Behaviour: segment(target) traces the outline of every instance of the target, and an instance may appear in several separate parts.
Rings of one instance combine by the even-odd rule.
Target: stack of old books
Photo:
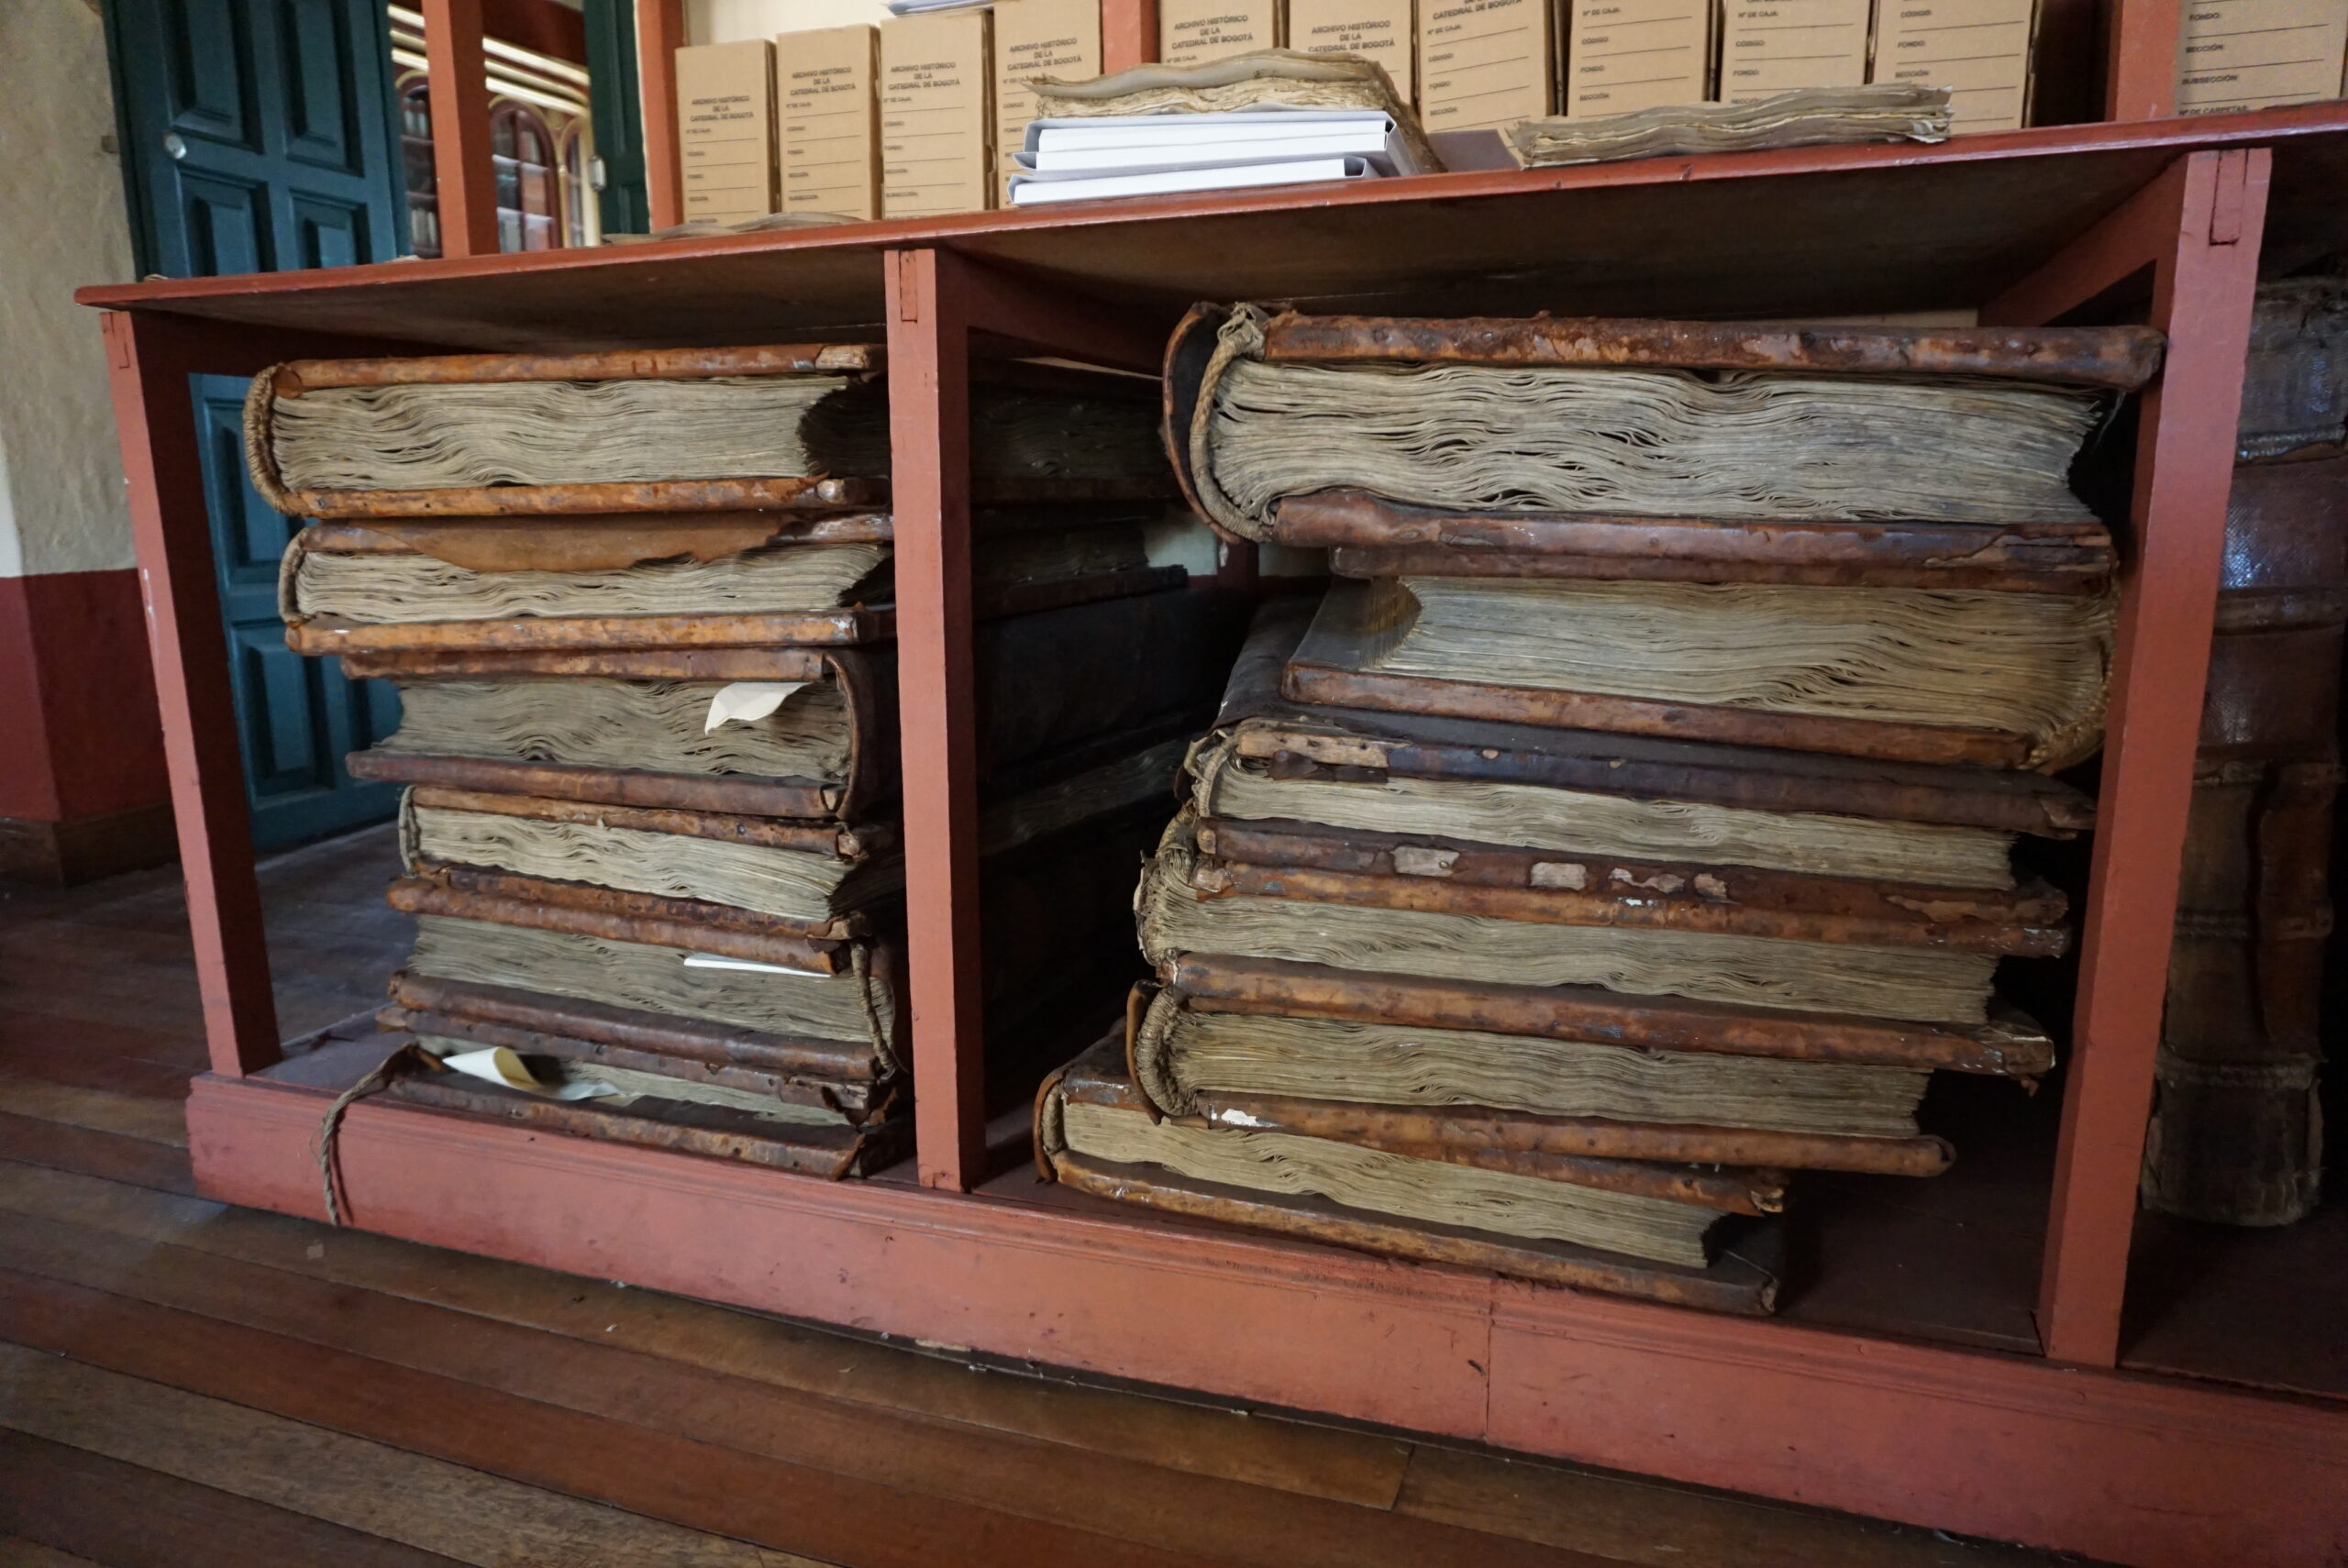
[[[825,347],[298,362],[263,372],[247,403],[248,462],[260,491],[286,513],[312,518],[284,556],[280,597],[292,646],[398,685],[402,724],[349,762],[354,776],[405,783],[393,905],[419,916],[417,942],[378,1023],[413,1036],[425,1054],[390,1085],[394,1096],[592,1137],[651,1143],[836,1176],[868,1170],[903,1151],[909,1122],[896,792],[887,393],[878,348]],[[1128,953],[1080,933],[1113,923],[1189,736],[1212,705],[1214,625],[1177,569],[1148,567],[1141,530],[1171,494],[1147,384],[1011,363],[982,370],[971,403],[986,904],[1065,909],[1078,935],[1055,953],[991,942],[991,991],[1024,1023],[1123,993]]]
[[[1318,319],[1202,306],[1169,350],[1168,440],[1193,505],[1233,537],[1330,548],[1338,582],[1317,605],[1265,612],[1136,900],[1142,943],[1161,987],[1039,1098],[1038,1155],[1058,1179],[1127,1201],[1541,1280],[1755,1313],[1774,1304],[1773,1214],[1798,1169],[1934,1176],[1955,1153],[1915,1121],[1933,1071],[2035,1078],[2054,1064],[2047,1034],[1997,998],[2000,960],[2059,955],[2067,942],[2064,897],[2012,864],[2020,835],[2068,836],[2091,823],[2090,801],[2050,775],[2098,749],[2110,641],[2110,537],[2066,481],[2071,463],[2114,401],[2153,373],[2160,340],[2141,329],[2025,332],[1757,327],[1670,322]]]

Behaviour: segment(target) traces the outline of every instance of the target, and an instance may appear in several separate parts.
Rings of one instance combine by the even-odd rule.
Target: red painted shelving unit
[[[2204,1363],[2208,1323],[2324,1335],[2348,1265],[2337,1226],[2294,1244],[2291,1315],[2234,1268],[2230,1297],[2129,1288],[2134,1201],[2210,638],[2245,336],[2260,255],[2305,259],[2348,243],[2348,104],[2258,115],[2030,129],[1924,148],[1875,146],[1423,179],[542,252],[84,290],[105,314],[213,1057],[188,1104],[198,1184],[213,1198],[319,1218],[316,1140],[327,1101],[375,1064],[371,1044],[282,1056],[271,999],[186,378],[331,354],[886,339],[890,355],[918,1156],[881,1178],[835,1185],[655,1150],[609,1146],[365,1100],[347,1115],[339,1155],[351,1222],[369,1230],[845,1325],[2142,1563],[2330,1562],[2348,1551],[2348,1369],[2324,1370],[2325,1345],[2269,1337],[2248,1372]],[[2166,370],[2143,398],[2076,1023],[2056,1118],[2011,1158],[1988,1149],[1913,1226],[1849,1210],[1829,1223],[1818,1274],[1778,1321],[1727,1319],[1382,1260],[1128,1211],[1043,1187],[1020,1164],[1024,1125],[986,1122],[980,1093],[965,404],[970,359],[1015,351],[1154,371],[1168,327],[1192,299],[1289,299],[1322,308],[1772,317],[1975,305],[1987,322],[2148,320],[2171,335]],[[1111,0],[1113,54],[1146,46],[1146,8]],[[2125,0],[2118,37],[2134,50],[2155,6]],[[646,43],[674,38],[675,7],[643,6]],[[2142,84],[2149,67],[2120,50],[2113,82]]]

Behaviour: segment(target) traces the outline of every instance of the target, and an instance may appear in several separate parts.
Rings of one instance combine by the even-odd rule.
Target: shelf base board
[[[2211,1562],[2327,1562],[2348,1551],[2348,1410],[2196,1385],[1614,1300],[1205,1227],[1001,1195],[947,1195],[889,1180],[831,1183],[660,1151],[598,1143],[365,1099],[347,1111],[338,1150],[347,1210],[357,1227],[405,1239],[763,1310],[1734,1490],[2158,1568]],[[321,1052],[255,1078],[197,1077],[187,1108],[198,1187],[208,1198],[317,1220],[325,1215],[316,1151],[320,1121],[342,1071]]]

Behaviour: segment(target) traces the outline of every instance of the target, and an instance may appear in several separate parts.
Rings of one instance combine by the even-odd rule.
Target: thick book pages
[[[770,918],[811,937],[839,938],[863,933],[855,913],[902,890],[903,870],[893,831],[884,827],[848,827],[676,810],[614,806],[486,792],[415,786],[404,793],[398,824],[405,867],[466,866],[671,899],[703,900]]]
[[[449,980],[402,970],[390,978],[391,1009],[403,1018],[387,1025],[528,1052],[548,1052],[632,1068],[681,1076],[801,1107],[810,1113],[857,1124],[887,1114],[902,1097],[903,1085],[864,1043],[788,1036],[500,986]]]
[[[1998,957],[1993,954],[1909,946],[1868,946],[1693,929],[1537,923],[1498,916],[1364,903],[1318,901],[1200,888],[1190,823],[1177,819],[1145,873],[1135,904],[1144,955],[1156,966],[1183,953],[1211,953],[1357,970],[1488,983],[1597,987],[1634,995],[1667,995],[1744,1007],[1853,1014],[1928,1023],[1974,1026],[1986,1023]]]
[[[2113,627],[2110,597],[1734,584],[1512,581],[1473,579],[1415,578],[1334,585],[1284,677],[1284,692],[1297,701],[1747,744],[1896,760],[2057,771],[2100,747]]]
[[[1202,1093],[1240,1094],[1427,1109],[1468,1106],[1551,1117],[1860,1139],[1909,1140],[1918,1136],[1913,1116],[1927,1075],[1909,1068],[1766,1058],[1375,1022],[1193,1010],[1179,989],[1158,993],[1132,1033],[1130,1066],[1151,1103],[1170,1115],[1198,1115]],[[1734,1164],[1727,1155],[1691,1153],[1688,1158]]]
[[[460,563],[471,541],[443,529],[417,543],[347,522],[306,528],[292,541],[281,565],[279,597],[290,647],[312,655],[387,651],[668,648],[681,646],[837,645],[880,641],[894,635],[890,546],[885,542],[781,542],[705,559],[644,557],[626,565],[576,568],[559,524],[539,525],[543,550],[503,549],[493,570]],[[1183,569],[1149,567],[1138,521],[1101,521],[1079,509],[1068,521],[1084,526],[1023,530],[982,540],[973,552],[973,592],[980,613],[995,617],[1161,590],[1184,581]],[[524,564],[535,557],[562,565],[537,569]],[[666,543],[656,536],[640,547],[648,552]]]
[[[1416,172],[1442,172],[1444,165],[1422,134],[1415,114],[1380,65],[1357,55],[1273,50],[1251,51],[1187,67],[1149,63],[1080,82],[1042,77],[1035,82],[1037,117],[1049,120],[1151,116],[1194,117],[1284,109],[1379,111],[1391,118]]]
[[[889,414],[880,349],[852,344],[573,355],[292,361],[258,375],[245,404],[245,454],[257,490],[281,512],[325,518],[857,508],[886,494]],[[971,401],[973,469],[1005,499],[1088,500],[1153,495],[1164,485],[1163,465],[1152,448],[1148,401],[1117,378],[1014,368],[985,373]]]
[[[655,558],[612,569],[474,569],[438,554],[349,524],[305,530],[291,544],[282,568],[282,607],[289,625],[324,615],[355,626],[460,621],[635,616],[738,615],[810,616],[842,608],[893,599],[888,543],[776,543],[709,560]],[[1138,571],[1147,565],[1139,522],[1019,535],[982,541],[973,552],[973,587],[980,590]],[[559,527],[543,529],[559,543]]]
[[[1708,103],[1664,105],[1615,115],[1545,118],[1520,123],[1505,134],[1510,149],[1523,167],[1557,166],[1647,157],[1683,156],[1797,147],[1905,140],[1930,144],[1948,139],[1952,122],[1949,89],[1902,83],[1805,88],[1741,103]],[[1861,43],[1865,43],[1866,17],[1861,17]]]
[[[1965,1072],[2032,1080],[2054,1067],[2053,1044],[2043,1030],[2011,1010],[1993,1004],[1983,1024],[1961,1026],[1739,1006],[1667,996],[1632,996],[1594,986],[1552,986],[1353,971],[1327,966],[1185,951],[1160,962],[1158,976],[1196,1010],[1337,1020],[1616,1043],[1654,1050],[1677,1050]]]
[[[349,674],[393,679],[403,695],[402,723],[393,734],[347,760],[355,778],[599,802],[799,819],[860,821],[896,795],[894,653],[889,649],[686,647],[621,650],[391,650],[345,656]],[[974,632],[980,763],[986,787],[1008,793],[1063,778],[1081,748],[1102,762],[1204,726],[1240,629],[1231,605],[1213,595],[1176,590],[985,621]]]
[[[1168,349],[1166,440],[1192,506],[1230,537],[1288,542],[1287,502],[1336,490],[1469,517],[1582,518],[1629,530],[1610,557],[1656,555],[1760,574],[1786,563],[1772,532],[1780,524],[1864,525],[1828,552],[1861,582],[1876,566],[1911,576],[1947,565],[1976,575],[1976,552],[2011,553],[2006,528],[2049,529],[2035,539],[2096,545],[2101,527],[2067,485],[2069,464],[2117,392],[2140,387],[2159,366],[2160,335],[2143,328],[1999,330],[1786,326],[1639,320],[1319,317],[1202,304],[1184,320]],[[1520,536],[1512,547],[1570,556],[1596,555],[1588,536],[1553,528]],[[1947,527],[1971,528],[1976,549],[1953,548]],[[1390,528],[1345,543],[1411,543]],[[1327,544],[1325,520],[1298,526]]]
[[[2056,957],[2067,949],[2066,900],[2044,882],[1982,890],[1755,869],[1724,858],[1701,863],[1634,860],[1617,855],[1564,855],[1419,834],[1396,834],[1329,828],[1309,821],[1235,822],[1202,817],[1196,824],[1192,885],[1197,891],[1496,917],[1543,924],[1614,924],[1888,946],[1919,946],[2011,956]]]
[[[912,1124],[908,1117],[857,1127],[841,1124],[808,1124],[691,1100],[642,1093],[572,1101],[544,1098],[449,1072],[408,1071],[393,1078],[387,1090],[391,1098],[437,1110],[502,1121],[534,1130],[738,1161],[835,1180],[863,1175],[897,1162],[911,1146]],[[469,1042],[426,1038],[420,1043],[447,1051],[461,1050]]]
[[[1039,1167],[1063,1185],[1114,1200],[1401,1258],[1471,1267],[1542,1282],[1748,1314],[1767,1313],[1774,1302],[1778,1268],[1764,1222],[1725,1218],[1701,1206],[1519,1176],[1294,1134],[1209,1128],[1157,1116],[1122,1070],[1120,1042],[1113,1035],[1047,1082],[1037,1098],[1036,1141]],[[1605,1250],[1544,1231],[1599,1235],[1617,1245]],[[1619,1249],[1627,1244],[1673,1255],[1671,1263]]]
[[[826,974],[792,969],[769,961],[713,955],[702,946],[685,948],[475,918],[421,914],[406,970],[431,979],[525,990],[642,1013],[664,1015],[774,1035],[838,1041],[866,1046],[878,1065],[876,1076],[899,1070],[898,994],[868,951],[859,947],[845,973]],[[504,911],[492,904],[477,912],[493,916]]]

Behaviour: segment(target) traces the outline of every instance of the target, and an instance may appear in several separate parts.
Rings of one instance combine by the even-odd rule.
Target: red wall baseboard
[[[0,578],[0,817],[60,824],[148,808],[168,801],[170,793],[138,574],[128,569]]]

